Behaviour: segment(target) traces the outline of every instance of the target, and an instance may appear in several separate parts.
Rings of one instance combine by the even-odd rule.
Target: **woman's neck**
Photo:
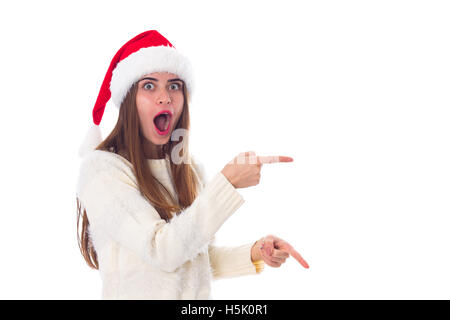
[[[162,149],[162,146],[153,144],[153,143],[148,142],[144,144],[144,155],[146,159],[164,159],[165,157],[165,155]]]

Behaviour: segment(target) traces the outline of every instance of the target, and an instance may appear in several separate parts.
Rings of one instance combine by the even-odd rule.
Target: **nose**
[[[163,89],[160,94],[157,100],[157,103],[160,104],[169,104],[171,101],[170,96],[167,91]]]

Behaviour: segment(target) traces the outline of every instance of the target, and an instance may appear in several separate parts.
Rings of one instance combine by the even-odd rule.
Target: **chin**
[[[151,140],[151,141],[154,145],[158,145],[161,146],[167,144],[167,143],[170,139],[171,135],[169,135],[166,137],[160,138],[155,141]]]
[[[167,144],[167,140],[166,142],[158,143],[152,143],[155,145],[159,146],[163,146],[163,145]]]

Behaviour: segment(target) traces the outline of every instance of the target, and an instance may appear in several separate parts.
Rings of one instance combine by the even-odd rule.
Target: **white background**
[[[0,242],[0,299],[100,299],[101,277],[84,263],[76,242],[76,208],[75,189],[80,161],[77,150],[92,119],[91,112],[110,61],[116,52],[125,42],[145,30],[156,29],[191,60],[195,70],[196,91],[191,104],[192,129],[190,133],[191,152],[202,161],[210,177],[241,151],[254,151],[260,155],[286,155],[295,158],[293,163],[263,165],[260,185],[239,190],[247,202],[217,232],[218,244],[237,245],[254,241],[270,233],[289,241],[307,260],[311,268],[306,271],[291,257],[279,268],[267,267],[262,274],[212,282],[213,299],[450,299],[450,234],[449,229],[450,143],[450,5],[443,1],[173,1],[79,1],[75,3],[42,1],[2,2],[0,6],[1,51],[0,55],[2,164],[2,202]],[[116,123],[117,111],[112,103],[108,103],[101,126],[104,138]]]

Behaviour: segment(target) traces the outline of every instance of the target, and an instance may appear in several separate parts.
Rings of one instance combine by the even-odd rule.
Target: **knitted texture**
[[[122,157],[111,152],[95,150],[83,159],[77,184],[77,195],[87,212],[90,225],[90,236],[97,254],[102,282],[102,299],[211,299],[210,284],[212,280],[255,274],[260,270],[251,260],[251,249],[254,242],[234,247],[214,246],[214,235],[230,216],[244,203],[244,199],[220,171],[208,183],[204,179],[205,174],[201,166],[193,163],[194,170],[201,182],[201,189],[195,201],[179,215],[175,215],[168,223],[162,219],[150,203],[141,195],[130,163]],[[147,159],[148,163],[154,176],[173,194],[174,190],[168,168],[170,159]]]

